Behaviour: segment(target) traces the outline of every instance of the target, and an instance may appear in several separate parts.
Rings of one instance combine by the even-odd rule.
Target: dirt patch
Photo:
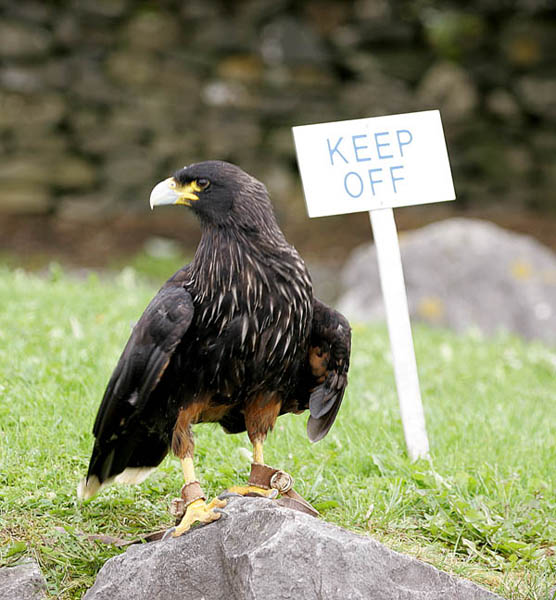
[[[70,221],[48,216],[0,216],[0,249],[14,264],[30,267],[39,266],[52,259],[71,266],[102,268],[141,251],[148,239],[157,236],[176,240],[187,254],[192,254],[200,237],[200,230],[194,218],[187,214],[178,216],[169,212],[157,214],[146,213],[121,214],[100,220],[82,222]],[[310,220],[284,227],[287,238],[296,246],[302,255],[312,262],[336,265],[342,264],[354,247],[369,240],[371,233],[368,217],[365,213]],[[523,211],[510,212],[499,209],[462,211],[451,205],[433,205],[396,209],[396,219],[400,232],[415,229],[432,222],[455,216],[484,218],[510,230],[530,235],[556,251],[556,216]]]

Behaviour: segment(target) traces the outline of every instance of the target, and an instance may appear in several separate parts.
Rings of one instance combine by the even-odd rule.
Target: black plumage
[[[173,201],[156,202],[188,205],[199,218],[203,233],[193,261],[174,274],[161,288],[138,321],[107,386],[94,426],[95,442],[87,476],[80,486],[80,496],[89,498],[103,484],[113,480],[138,481],[160,463],[170,448],[181,458],[194,454],[190,424],[216,420],[231,434],[247,430],[252,442],[262,441],[280,413],[310,411],[307,431],[312,442],[321,439],[334,423],[347,383],[350,349],[350,327],[344,316],[315,299],[307,268],[296,250],[286,241],[277,223],[265,186],[235,166],[225,162],[211,161],[185,167],[164,183]]]

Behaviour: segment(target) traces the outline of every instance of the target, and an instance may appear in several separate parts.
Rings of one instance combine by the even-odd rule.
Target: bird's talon
[[[207,506],[208,510],[219,508],[217,509],[223,508],[227,505],[227,501],[226,500],[215,497]]]
[[[278,495],[278,491],[275,489],[267,489],[261,488],[257,486],[247,485],[242,486],[233,486],[228,488],[227,492],[233,494],[238,494],[242,496],[259,496],[266,497],[270,499],[275,499]]]
[[[176,527],[171,527],[164,533],[161,539],[162,542],[172,536],[176,529]]]
[[[218,497],[221,499],[227,499],[232,497],[236,497],[240,495],[240,494],[237,493],[229,490],[224,490]]]
[[[197,522],[204,523],[208,523],[221,519],[222,513],[214,510],[216,508],[222,508],[226,505],[226,501],[215,498],[207,505],[204,500],[200,499],[193,501],[187,508],[184,516],[180,523],[175,529],[172,534],[173,537],[178,537],[190,529],[193,524]]]

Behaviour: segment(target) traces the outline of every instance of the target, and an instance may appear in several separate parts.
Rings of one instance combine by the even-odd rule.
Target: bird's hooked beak
[[[194,180],[186,184],[181,184],[173,177],[169,177],[156,185],[153,189],[150,196],[150,206],[153,210],[155,206],[166,205],[180,205],[191,206],[191,203],[199,200],[197,193],[202,190]]]

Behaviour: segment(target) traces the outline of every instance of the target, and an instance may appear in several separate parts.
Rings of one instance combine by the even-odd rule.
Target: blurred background
[[[367,214],[309,220],[306,215],[291,133],[294,125],[439,108],[443,119],[458,201],[396,210],[396,218],[401,231],[454,216],[482,217],[510,230],[529,234],[549,248],[556,249],[556,5],[553,0],[473,0],[469,2],[358,0],[207,0],[135,2],[131,0],[2,1],[0,12],[0,250],[7,263],[39,268],[53,259],[73,267],[111,267],[144,256],[192,255],[200,234],[192,216],[172,209],[149,212],[148,199],[152,185],[186,163],[218,158],[234,162],[267,184],[286,235],[318,270],[337,269],[355,247],[371,238]]]

